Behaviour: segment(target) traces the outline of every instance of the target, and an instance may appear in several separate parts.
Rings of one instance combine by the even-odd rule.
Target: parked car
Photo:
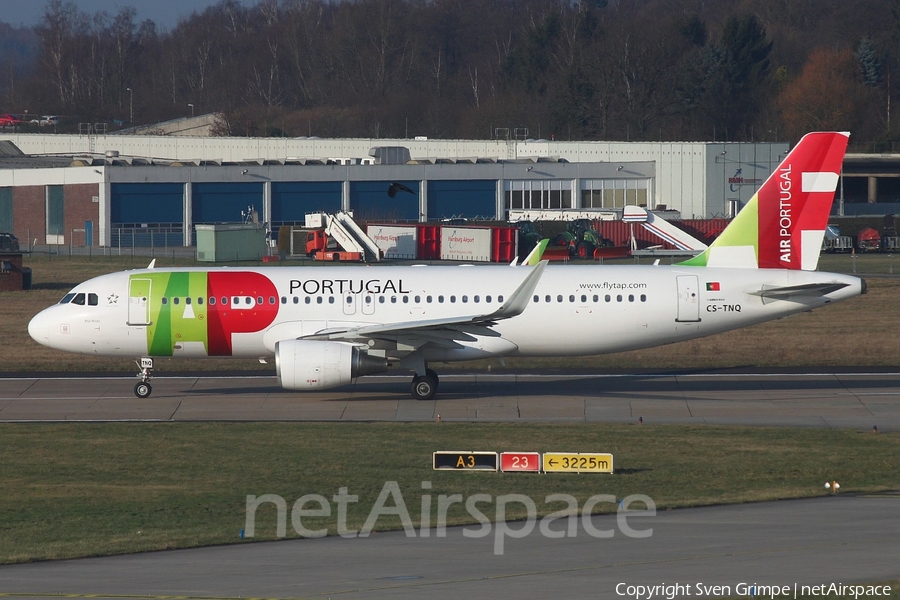
[[[24,123],[18,116],[8,113],[0,115],[0,126],[13,126],[18,125]]]
[[[33,118],[30,122],[39,126],[58,125],[60,118],[59,116],[45,115],[44,116]]]
[[[0,252],[18,252],[20,248],[19,246],[19,242],[16,236],[11,233],[0,233]]]

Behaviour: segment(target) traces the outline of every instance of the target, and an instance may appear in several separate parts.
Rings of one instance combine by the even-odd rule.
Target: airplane
[[[75,286],[59,303],[39,312],[29,323],[29,335],[44,346],[84,354],[140,358],[136,397],[149,397],[153,357],[211,357],[274,358],[278,383],[289,390],[322,390],[347,384],[359,377],[379,373],[397,366],[414,372],[409,393],[418,400],[433,399],[440,381],[430,363],[513,356],[560,357],[602,354],[650,347],[706,336],[788,316],[867,293],[865,280],[853,276],[815,271],[849,136],[846,132],[813,132],[803,137],[719,237],[699,255],[673,265],[553,265],[539,259],[540,247],[521,265],[413,265],[395,266],[151,268],[102,275]]]

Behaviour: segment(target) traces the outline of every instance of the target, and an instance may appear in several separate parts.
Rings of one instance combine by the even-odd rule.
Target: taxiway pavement
[[[402,532],[374,534],[370,538],[294,540],[0,567],[0,589],[10,598],[217,598],[330,598],[363,599],[386,598],[484,599],[507,598],[627,598],[628,586],[689,585],[673,598],[717,597],[725,594],[702,594],[716,585],[727,586],[731,596],[747,595],[748,585],[787,586],[870,583],[896,579],[899,574],[900,538],[895,532],[900,495],[836,497],[664,511],[627,522],[636,530],[653,533],[645,538],[623,536],[615,515],[590,518],[589,527],[611,533],[609,538],[589,536],[580,517],[573,536],[553,538],[542,534],[539,523],[527,538],[505,538],[502,555],[496,553],[496,532],[480,538],[466,537],[464,531],[477,531],[480,527],[448,528],[446,537],[408,537]],[[555,521],[547,530],[566,533],[566,521]],[[522,522],[508,524],[512,530],[526,526]]]
[[[223,420],[425,421],[440,418],[445,421],[626,422],[738,425],[854,428],[883,431],[900,430],[900,373],[852,373],[621,375],[509,375],[505,374],[443,375],[435,400],[418,402],[409,396],[409,378],[400,376],[369,377],[344,387],[322,392],[296,392],[280,389],[274,376],[162,376],[152,379],[153,393],[148,399],[138,399],[132,393],[135,378],[82,376],[70,378],[25,377],[0,379],[0,421],[137,420],[170,421]]]

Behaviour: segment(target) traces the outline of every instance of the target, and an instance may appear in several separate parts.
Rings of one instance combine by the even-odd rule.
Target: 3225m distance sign
[[[543,469],[544,473],[553,472],[586,473],[613,473],[613,455],[608,453],[557,453],[551,452],[543,454]]]

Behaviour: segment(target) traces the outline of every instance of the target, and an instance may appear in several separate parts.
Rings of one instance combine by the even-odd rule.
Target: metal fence
[[[119,249],[142,248],[160,248],[165,252],[171,247],[184,247],[183,242],[184,238],[183,229],[179,227],[139,228],[114,228],[110,232],[110,247]]]

